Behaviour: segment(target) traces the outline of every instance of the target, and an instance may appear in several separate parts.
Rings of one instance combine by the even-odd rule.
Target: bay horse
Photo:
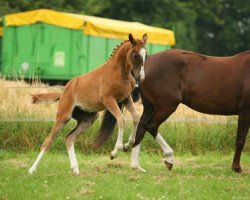
[[[144,137],[146,131],[152,135],[160,145],[165,155],[165,163],[170,171],[174,162],[173,151],[158,131],[159,127],[177,108],[180,103],[184,104],[192,109],[202,113],[221,115],[238,115],[238,124],[235,152],[232,164],[232,169],[236,172],[241,172],[240,159],[250,124],[250,50],[233,56],[227,57],[215,57],[203,55],[197,53],[176,49],[172,49],[154,54],[147,57],[145,63],[145,79],[140,83],[141,95],[144,109],[137,128],[135,139],[132,150],[131,161],[131,167],[142,171],[146,171],[139,165],[139,156],[140,144]]]
[[[114,150],[111,153],[111,158],[115,158],[119,150],[123,148],[123,132],[125,120],[118,105],[120,101],[131,114],[133,119],[134,129],[131,134],[128,143],[124,144],[127,149],[134,140],[135,131],[140,118],[135,110],[131,94],[135,86],[136,81],[142,72],[142,67],[144,63],[146,55],[146,48],[147,36],[145,33],[141,40],[134,38],[130,33],[128,39],[114,49],[113,53],[108,61],[96,69],[86,74],[77,77],[69,81],[66,85],[62,94],[42,94],[32,97],[37,101],[43,101],[51,99],[59,101],[55,123],[50,133],[46,138],[41,147],[41,150],[35,162],[29,170],[29,173],[32,174],[36,171],[38,164],[46,151],[47,151],[57,133],[62,129],[71,118],[75,119],[77,123],[76,127],[66,136],[66,144],[72,171],[75,175],[79,174],[79,169],[74,148],[74,143],[78,135],[92,125],[97,118],[97,112],[107,109],[115,118],[118,124],[118,135]],[[103,136],[100,140],[104,140]],[[97,139],[97,146],[98,144],[98,137]]]

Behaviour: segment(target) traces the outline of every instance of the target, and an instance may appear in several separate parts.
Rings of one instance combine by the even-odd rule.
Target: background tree
[[[54,9],[60,11],[85,14],[121,20],[136,21],[150,25],[172,29],[175,31],[177,44],[176,47],[200,52],[205,54],[222,56],[225,55],[230,55],[250,49],[250,4],[248,0],[171,0],[114,0],[52,0],[0,0],[0,16],[11,13],[43,8]]]

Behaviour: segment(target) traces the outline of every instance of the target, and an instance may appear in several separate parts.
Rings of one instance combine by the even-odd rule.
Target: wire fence
[[[194,123],[211,124],[237,124],[237,122],[235,119],[234,121],[230,120],[231,121],[223,120],[214,120],[190,118],[189,119],[183,118],[174,118],[166,120],[167,122],[176,123]],[[1,119],[0,117],[0,122],[55,122],[55,119],[53,118],[3,118]],[[125,120],[128,121],[132,121],[132,118],[128,117],[125,117]]]

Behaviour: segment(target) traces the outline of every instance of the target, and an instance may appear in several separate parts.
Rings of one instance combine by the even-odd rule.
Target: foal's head
[[[147,35],[148,34],[144,34],[142,38],[142,40],[136,39],[135,40],[131,33],[130,35],[129,33],[129,40],[131,44],[130,52],[128,55],[128,60],[129,58],[132,64],[132,74],[136,81],[140,78],[142,79],[140,80],[144,79],[144,64],[147,53],[146,49]]]

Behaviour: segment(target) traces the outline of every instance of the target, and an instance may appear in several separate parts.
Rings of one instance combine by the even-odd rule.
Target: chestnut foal
[[[107,62],[96,69],[86,74],[77,77],[69,81],[65,87],[62,94],[46,94],[38,95],[40,101],[51,99],[58,100],[60,99],[57,112],[55,123],[50,133],[45,140],[41,147],[41,150],[35,162],[29,170],[29,173],[32,174],[36,171],[38,164],[46,151],[47,151],[57,133],[62,129],[71,118],[74,118],[77,122],[76,126],[66,137],[66,143],[72,171],[75,175],[79,174],[79,169],[74,148],[74,143],[78,135],[92,125],[97,118],[97,112],[107,109],[116,118],[118,125],[118,135],[114,150],[111,153],[111,158],[115,158],[119,150],[123,148],[123,140],[124,118],[117,102],[123,101],[126,108],[132,115],[134,126],[134,130],[130,135],[128,143],[124,144],[127,149],[134,141],[135,132],[139,119],[139,117],[134,107],[131,93],[135,87],[135,80],[139,78],[140,74],[143,74],[144,67],[143,66],[146,55],[146,50],[147,34],[143,35],[142,40],[136,39],[129,33],[129,40],[125,41],[114,49],[113,54]]]

